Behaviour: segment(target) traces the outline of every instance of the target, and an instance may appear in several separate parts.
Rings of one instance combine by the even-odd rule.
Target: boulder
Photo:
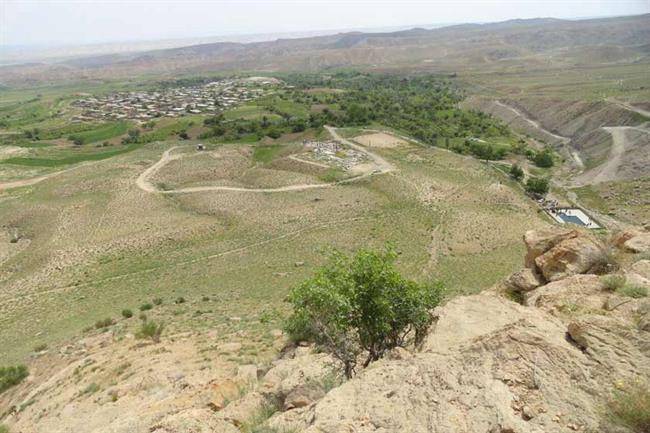
[[[284,401],[286,397],[299,387],[306,383],[322,383],[327,377],[332,375],[337,365],[336,361],[328,354],[314,352],[312,347],[297,347],[285,355],[285,357],[274,362],[275,365],[267,372],[260,382],[261,382],[260,392],[272,396],[280,401]]]
[[[546,252],[559,243],[565,240],[577,237],[581,233],[577,230],[568,230],[546,229],[540,230],[531,230],[526,232],[523,239],[527,249],[527,253],[525,259],[525,267],[535,267],[535,259],[542,254]]]
[[[639,329],[630,321],[615,317],[600,315],[585,315],[567,325],[567,333],[575,343],[588,357],[596,362],[613,377],[624,377],[634,371],[629,367],[631,363],[641,363],[639,373],[646,375],[650,374],[650,345],[645,331]],[[621,356],[622,352],[626,356]]]
[[[625,248],[629,251],[636,253],[642,253],[650,251],[650,233],[642,233],[629,239],[623,244]]]
[[[610,294],[604,291],[599,276],[593,275],[575,275],[565,279],[549,283],[525,294],[524,299],[524,305],[539,308],[552,314],[557,315],[576,313],[580,311],[598,310],[602,308]]]
[[[634,229],[629,229],[627,230],[619,231],[612,236],[610,240],[610,244],[615,246],[619,248],[623,248],[625,242],[634,237],[642,233],[638,230]]]
[[[234,380],[228,379],[223,381],[211,384],[210,398],[207,405],[211,410],[216,411],[222,410],[227,404],[227,402],[239,397],[241,390],[241,385]]]
[[[306,383],[295,388],[287,395],[284,401],[283,409],[286,411],[291,409],[304,407],[309,405],[323,397],[325,395],[325,391],[320,384],[312,383]]]
[[[590,236],[577,236],[562,241],[534,259],[534,263],[539,271],[547,281],[556,281],[577,274],[582,274],[587,273],[592,270],[605,265],[606,259],[604,246]]]
[[[543,280],[539,274],[533,269],[529,268],[525,268],[512,274],[506,279],[505,284],[508,288],[517,292],[527,292],[532,290],[543,284]]]
[[[269,401],[263,395],[255,391],[253,391],[246,394],[241,398],[230,403],[224,410],[220,412],[220,417],[238,427],[242,426],[259,416],[265,409],[269,405]]]

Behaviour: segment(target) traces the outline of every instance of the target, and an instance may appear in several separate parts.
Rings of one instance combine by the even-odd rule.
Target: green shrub
[[[156,322],[144,320],[139,330],[136,335],[137,338],[149,338],[155,342],[158,343],[164,328],[164,323],[157,324]]]
[[[609,275],[606,275],[601,278],[601,282],[605,290],[611,291],[615,291],[621,289],[625,285],[626,281],[626,276],[619,274],[613,274]]]
[[[549,183],[548,179],[544,178],[534,177],[529,177],[526,182],[525,188],[527,192],[536,194],[545,195],[549,192]]]
[[[645,433],[650,432],[650,384],[636,383],[614,392],[608,403],[608,413],[612,422],[626,427],[637,433]]]
[[[139,311],[144,311],[151,310],[153,307],[154,306],[150,303],[145,303],[141,305],[140,305],[139,309],[141,310]]]
[[[534,155],[533,160],[536,166],[543,168],[551,168],[554,164],[552,153],[548,148],[546,150],[538,152]]]
[[[128,319],[129,318],[133,317],[133,313],[132,310],[128,309],[123,309],[121,313],[123,317]]]
[[[365,356],[364,367],[380,358],[390,349],[413,342],[417,345],[421,343],[432,321],[429,311],[440,302],[442,288],[441,284],[423,285],[404,279],[393,266],[397,254],[391,248],[381,253],[361,249],[352,258],[335,251],[327,265],[317,270],[316,274],[293,289],[288,298],[293,307],[293,312],[285,324],[286,331],[295,340],[309,340],[314,342],[322,349],[330,353],[342,364],[345,375],[349,378],[354,374],[358,357],[362,354]]]
[[[0,393],[1,393],[13,386],[19,384],[22,380],[28,376],[28,371],[26,366],[22,365],[13,366],[0,367]]]
[[[96,329],[101,329],[106,328],[113,325],[115,323],[113,319],[111,318],[104,318],[106,319],[98,320],[94,325]]]
[[[4,424],[0,424],[0,433],[9,433],[9,429]]]
[[[181,304],[186,302],[185,298],[181,296],[179,297],[175,300],[176,305],[177,304]]]
[[[154,298],[152,302],[153,302],[154,305],[158,306],[162,304],[163,303],[163,299],[161,298]]]
[[[642,298],[648,296],[648,289],[645,287],[632,284],[627,284],[617,290],[621,295],[633,298]]]
[[[513,179],[518,181],[522,179],[524,175],[524,173],[520,166],[518,164],[514,164],[510,167],[510,171],[509,173],[510,175]]]

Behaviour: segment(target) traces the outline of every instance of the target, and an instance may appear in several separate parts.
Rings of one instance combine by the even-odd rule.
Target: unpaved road
[[[93,164],[97,162],[88,163],[82,164],[59,171],[31,178],[13,181],[2,183],[0,183],[0,191],[21,187],[29,186],[37,184],[43,181],[67,172],[86,166]]]
[[[538,122],[530,118],[516,108],[497,100],[495,104],[500,106],[514,113],[521,118],[534,127],[542,132],[555,138],[560,141],[564,144],[567,144],[572,140],[568,137],[562,136],[551,132],[546,129]]]
[[[650,111],[648,111],[638,107],[636,107],[628,103],[617,100],[613,98],[608,98],[607,101],[611,102],[623,108],[628,110],[633,111],[646,117],[650,118]]]
[[[324,126],[335,140],[347,145],[354,149],[366,154],[375,164],[376,168],[360,175],[336,182],[329,183],[307,184],[297,184],[274,188],[253,188],[222,186],[205,186],[191,187],[168,190],[161,190],[149,182],[149,178],[168,163],[175,159],[182,158],[182,155],[173,155],[171,151],[185,146],[176,146],[169,149],[164,152],[160,160],[144,171],[140,175],[136,180],[136,185],[142,190],[150,193],[171,194],[177,194],[216,191],[244,192],[265,193],[282,192],[301,191],[310,189],[325,188],[357,181],[370,176],[389,172],[394,170],[394,166],[381,157],[369,151],[363,147],[340,137],[334,127]]]
[[[612,146],[607,159],[604,163],[576,178],[576,185],[597,184],[617,179],[617,173],[622,162],[622,158],[629,146],[626,135],[626,131],[630,130],[634,130],[650,134],[650,130],[632,126],[621,126],[617,127],[602,127],[612,135]]]

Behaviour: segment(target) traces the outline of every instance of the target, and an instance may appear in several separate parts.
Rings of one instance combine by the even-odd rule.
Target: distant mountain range
[[[0,67],[0,84],[16,85],[66,80],[119,78],[142,74],[163,76],[220,71],[263,70],[267,71],[314,70],[354,67],[377,70],[392,70],[396,69],[453,72],[464,70],[501,70],[524,66],[528,69],[609,63],[646,62],[650,54],[650,14],[634,16],[581,20],[574,21],[548,18],[508,21],[486,24],[464,24],[432,29],[415,28],[408,30],[381,33],[349,32],[330,35],[257,42],[219,42],[140,52],[120,53],[78,58],[52,63],[37,63]]]

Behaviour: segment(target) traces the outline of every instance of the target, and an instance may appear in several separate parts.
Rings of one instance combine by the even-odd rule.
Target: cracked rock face
[[[533,267],[511,276],[505,284],[524,293],[524,306],[491,292],[456,298],[435,311],[437,321],[421,350],[406,356],[391,356],[373,364],[356,377],[329,392],[321,399],[306,406],[276,414],[267,424],[279,431],[322,432],[424,432],[447,433],[466,432],[523,433],[616,431],[602,413],[614,384],[650,377],[650,335],[643,325],[643,319],[650,311],[650,302],[646,299],[630,299],[604,290],[599,276],[586,274],[598,261],[603,247],[597,240],[579,231],[567,230],[558,232],[526,233],[527,258]],[[642,262],[634,272],[643,273],[646,267]]]

